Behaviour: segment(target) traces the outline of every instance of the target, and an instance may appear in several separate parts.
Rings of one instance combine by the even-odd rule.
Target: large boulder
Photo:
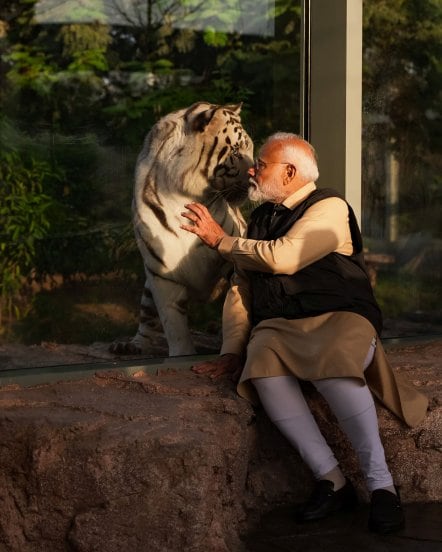
[[[163,552],[185,551],[238,552],[245,549],[240,536],[251,530],[262,513],[275,505],[301,501],[311,490],[312,477],[297,455],[259,409],[255,410],[236,395],[233,384],[227,379],[215,382],[189,372],[189,362],[165,364],[155,376],[144,371],[128,376],[117,371],[101,372],[86,379],[27,387],[10,386],[0,390],[0,550],[11,552],[71,551],[86,552],[142,551]],[[439,370],[442,346],[441,342],[393,350],[390,355],[393,365],[410,376],[430,398],[431,406],[427,417],[419,427],[410,430],[383,408],[379,407],[380,426],[388,460],[405,502],[442,500],[442,486],[440,468],[441,438],[440,375]],[[367,498],[356,459],[347,441],[338,428],[326,405],[311,387],[306,386],[306,394],[320,425],[350,478],[355,482],[362,498]]]

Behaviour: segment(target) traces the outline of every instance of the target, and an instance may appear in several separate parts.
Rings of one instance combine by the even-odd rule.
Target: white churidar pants
[[[325,399],[336,417],[341,428],[345,432],[358,456],[361,467],[366,479],[368,491],[393,486],[393,480],[386,463],[384,449],[380,439],[377,416],[372,395],[368,387],[356,379],[340,377],[313,381],[312,383]],[[339,463],[322,435],[301,391],[298,379],[294,376],[275,376],[277,377],[254,378],[253,382],[267,415],[299,453],[302,458],[310,468],[317,479],[334,469]],[[375,351],[376,343],[374,338],[364,363],[364,371],[371,362]]]

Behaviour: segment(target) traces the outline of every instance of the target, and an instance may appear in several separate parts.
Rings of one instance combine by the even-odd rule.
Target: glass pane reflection
[[[429,2],[364,0],[364,18],[363,153],[363,232],[373,272],[376,276],[376,294],[386,317],[384,336],[391,337],[441,333],[442,328],[441,269],[442,265],[441,184],[440,81],[440,31],[442,19],[441,2]]]
[[[0,368],[108,359],[107,344],[117,338],[135,334],[144,279],[142,263],[133,238],[130,209],[135,161],[146,133],[160,116],[203,99],[218,104],[243,102],[242,123],[257,144],[273,130],[298,131],[300,3],[287,0],[206,1],[194,0],[105,0],[84,2],[47,0],[13,0],[0,8],[0,103],[1,179],[0,202],[2,206],[0,280],[1,302]],[[194,308],[191,323],[200,336],[201,350],[211,350],[219,344],[219,304]],[[152,331],[158,333],[158,344],[151,353],[164,356],[166,350],[159,323],[152,323]],[[22,355],[19,344],[37,345],[29,361]],[[72,344],[74,354],[65,353],[60,344]],[[82,346],[94,344],[85,357]]]

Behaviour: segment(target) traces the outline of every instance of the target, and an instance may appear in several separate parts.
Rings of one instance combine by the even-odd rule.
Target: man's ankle
[[[320,476],[319,480],[327,480],[332,482],[334,486],[333,489],[335,492],[339,490],[345,486],[346,480],[339,466],[337,466],[325,474]]]

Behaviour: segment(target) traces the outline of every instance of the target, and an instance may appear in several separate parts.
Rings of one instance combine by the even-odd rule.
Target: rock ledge
[[[1,434],[0,465],[0,550],[15,552],[66,551],[91,552],[141,551],[238,552],[245,549],[241,536],[251,530],[262,513],[275,505],[301,501],[311,489],[312,477],[297,456],[259,410],[255,412],[248,403],[237,397],[232,384],[227,381],[212,382],[187,370],[164,367],[158,375],[149,375],[142,370],[130,376],[114,371],[99,372],[92,378],[23,388],[10,386],[0,390],[0,428]],[[440,465],[442,425],[440,361],[442,354],[442,339],[430,343],[390,349],[389,356],[395,368],[407,374],[430,398],[430,408],[426,420],[417,428],[410,431],[384,409],[379,407],[380,426],[388,460],[405,502],[429,502],[442,500],[442,486]],[[347,474],[355,483],[363,500],[367,498],[356,460],[346,440],[335,424],[327,406],[308,385],[306,393],[321,427]]]

